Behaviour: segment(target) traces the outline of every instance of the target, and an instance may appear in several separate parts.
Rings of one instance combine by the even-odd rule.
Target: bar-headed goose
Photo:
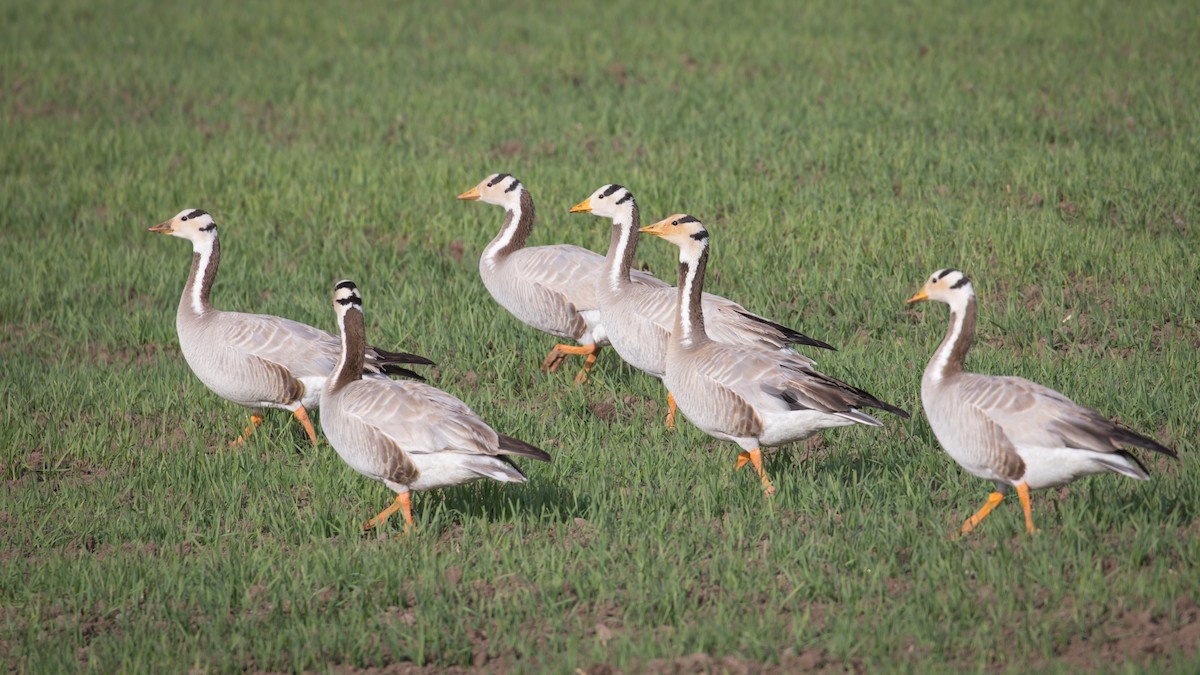
[[[762,466],[761,446],[777,446],[806,438],[823,429],[858,424],[881,426],[879,421],[859,409],[866,407],[879,408],[907,418],[908,412],[883,402],[865,391],[813,370],[811,362],[793,351],[757,345],[735,346],[710,339],[708,307],[702,302],[704,277],[709,249],[709,234],[697,218],[679,213],[640,230],[645,233],[665,239],[679,247],[678,287],[674,321],[668,342],[664,383],[673,394],[679,409],[695,425],[715,438],[736,442],[742,450],[737,463],[738,469],[750,461],[759,475],[767,495],[774,491]]]
[[[317,407],[325,381],[338,359],[341,345],[335,336],[305,324],[274,316],[215,310],[209,300],[221,257],[217,226],[211,215],[201,209],[185,209],[168,221],[149,227],[149,231],[187,239],[194,245],[191,270],[178,307],[176,323],[181,350],[192,371],[213,393],[252,410],[251,423],[231,445],[240,445],[261,422],[264,407],[290,410],[304,427],[314,446],[318,440],[306,410]],[[370,347],[362,371],[371,376],[401,375],[421,379],[418,375],[400,365],[433,364],[429,359],[411,354],[390,352]]]
[[[382,524],[395,511],[402,508],[406,532],[412,527],[410,492],[442,488],[488,478],[503,482],[526,482],[526,477],[507,456],[517,455],[550,462],[550,455],[532,445],[497,433],[463,402],[444,391],[419,382],[362,378],[366,345],[363,310],[358,289],[352,281],[340,281],[334,289],[334,307],[341,335],[341,353],[321,396],[321,423],[328,440],[345,462],[358,473],[380,481],[397,493],[396,501],[363,525],[366,530]]]
[[[530,193],[517,178],[505,173],[496,173],[488,176],[475,187],[457,196],[462,200],[477,200],[503,207],[506,212],[500,231],[484,250],[480,259],[480,274],[485,286],[497,302],[525,324],[560,338],[575,340],[579,345],[556,344],[543,362],[542,369],[554,371],[569,354],[586,356],[584,365],[575,378],[579,384],[585,381],[603,345],[609,344],[601,321],[593,280],[603,266],[604,260],[599,254],[577,246],[564,244],[533,247],[525,246],[535,219],[534,205]],[[650,286],[667,286],[649,274],[639,273],[636,282]]]
[[[632,193],[622,185],[609,184],[598,189],[587,199],[571,208],[569,212],[589,212],[612,220],[611,240],[603,273],[596,276],[596,296],[599,303],[600,317],[612,346],[627,363],[661,380],[664,376],[668,339],[675,319],[676,289],[669,287],[647,287],[630,283],[630,275],[639,239],[640,214]],[[832,346],[750,312],[740,305],[721,296],[705,293],[702,298],[709,336],[715,341],[731,345],[792,352],[791,345],[807,345],[833,350]],[[669,391],[667,426],[673,427],[675,404],[673,393]],[[816,363],[804,356],[795,356],[811,365]]]
[[[1024,511],[1027,532],[1034,533],[1029,490],[1062,485],[1092,473],[1114,472],[1145,481],[1149,477],[1144,466],[1123,447],[1140,447],[1175,457],[1175,452],[1151,439],[1116,425],[1097,411],[1076,404],[1058,392],[1020,377],[983,375],[964,371],[964,361],[976,333],[977,309],[973,288],[967,276],[954,268],[936,271],[907,303],[934,300],[950,305],[949,330],[925,369],[921,384],[921,397],[929,423],[945,451],[968,472],[993,482],[996,488],[982,508],[962,524],[963,535],[972,530],[1000,503],[1008,486],[1015,486]]]

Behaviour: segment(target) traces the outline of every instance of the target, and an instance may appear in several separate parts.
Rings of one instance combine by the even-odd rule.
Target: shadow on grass
[[[485,482],[441,492],[441,504],[453,520],[468,519],[482,519],[491,522],[529,521],[532,517],[540,520],[566,522],[578,518],[586,518],[590,510],[590,499],[585,495],[580,495],[559,484],[542,480],[532,480],[524,485],[516,486]]]

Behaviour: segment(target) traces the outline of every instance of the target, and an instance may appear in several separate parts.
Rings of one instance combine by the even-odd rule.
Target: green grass
[[[1200,89],[1195,3],[837,3],[465,3],[149,3],[16,1],[0,11],[0,390],[0,659],[20,671],[318,670],[404,663],[525,670],[821,667],[924,672],[987,669],[1196,671],[1200,615],[1200,475],[1197,462],[1200,208]],[[511,171],[528,185],[541,212],[532,243],[573,242],[603,251],[608,222],[565,211],[607,181],[631,186],[647,221],[681,210],[702,218],[714,235],[710,288],[842,348],[821,358],[822,368],[915,412],[880,429],[841,429],[767,460],[779,493],[765,503],[751,474],[731,474],[735,450],[685,424],[674,434],[661,427],[662,386],[604,354],[587,387],[536,370],[553,340],[521,325],[486,296],[475,262],[502,219],[498,208],[453,200],[491,171]],[[331,285],[348,276],[364,290],[370,340],[438,360],[433,379],[503,431],[547,448],[555,463],[529,465],[527,486],[476,485],[417,497],[417,535],[361,533],[360,524],[392,500],[390,491],[351,472],[327,445],[312,449],[285,413],[273,413],[243,450],[224,449],[247,415],[209,392],[186,369],[174,333],[174,311],[190,256],[185,243],[144,232],[186,206],[206,208],[219,220],[225,250],[215,300],[223,308],[280,314],[332,330]],[[948,536],[991,490],[943,455],[919,410],[919,372],[945,331],[946,308],[903,305],[929,272],[950,265],[969,272],[980,295],[981,333],[971,368],[1034,378],[1174,446],[1179,463],[1150,456],[1151,483],[1106,475],[1033,497],[1040,536],[1027,537],[1013,498],[966,540]],[[660,277],[674,277],[673,248],[646,240],[638,256]]]

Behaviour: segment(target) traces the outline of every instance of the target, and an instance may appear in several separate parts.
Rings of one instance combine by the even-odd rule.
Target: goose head
[[[456,197],[461,200],[479,201],[500,206],[510,210],[519,207],[520,194],[524,187],[518,179],[510,174],[504,173],[495,173],[486,177],[476,186]]]
[[[334,308],[339,321],[351,310],[356,310],[362,314],[362,300],[356,285],[352,280],[342,280],[337,283],[334,290],[333,299]]]
[[[944,268],[932,274],[925,282],[921,290],[907,300],[909,304],[929,300],[943,302],[954,307],[960,307],[965,305],[968,299],[974,296],[973,288],[969,279],[963,272],[952,268]]]
[[[168,220],[148,228],[149,231],[183,238],[193,242],[197,246],[210,242],[217,237],[217,226],[211,215],[202,209],[185,209],[172,218]]]
[[[570,213],[590,212],[595,215],[615,219],[624,216],[631,216],[636,207],[636,203],[631,192],[623,186],[616,184],[608,184],[599,188],[588,198],[569,209]]]
[[[685,214],[676,214],[644,227],[640,228],[640,232],[664,239],[680,248],[680,261],[686,261],[697,260],[708,246],[709,234],[701,222],[693,216]]]

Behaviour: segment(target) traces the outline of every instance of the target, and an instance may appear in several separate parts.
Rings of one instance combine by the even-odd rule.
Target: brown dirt
[[[1193,598],[1179,598],[1169,615],[1157,614],[1149,610],[1121,612],[1107,619],[1090,634],[1076,636],[1056,654],[1053,663],[1064,663],[1090,668],[1112,663],[1140,664],[1152,659],[1176,654],[1188,659],[1195,655],[1200,639],[1200,607]],[[1037,670],[1040,663],[1036,660],[1028,665]]]

